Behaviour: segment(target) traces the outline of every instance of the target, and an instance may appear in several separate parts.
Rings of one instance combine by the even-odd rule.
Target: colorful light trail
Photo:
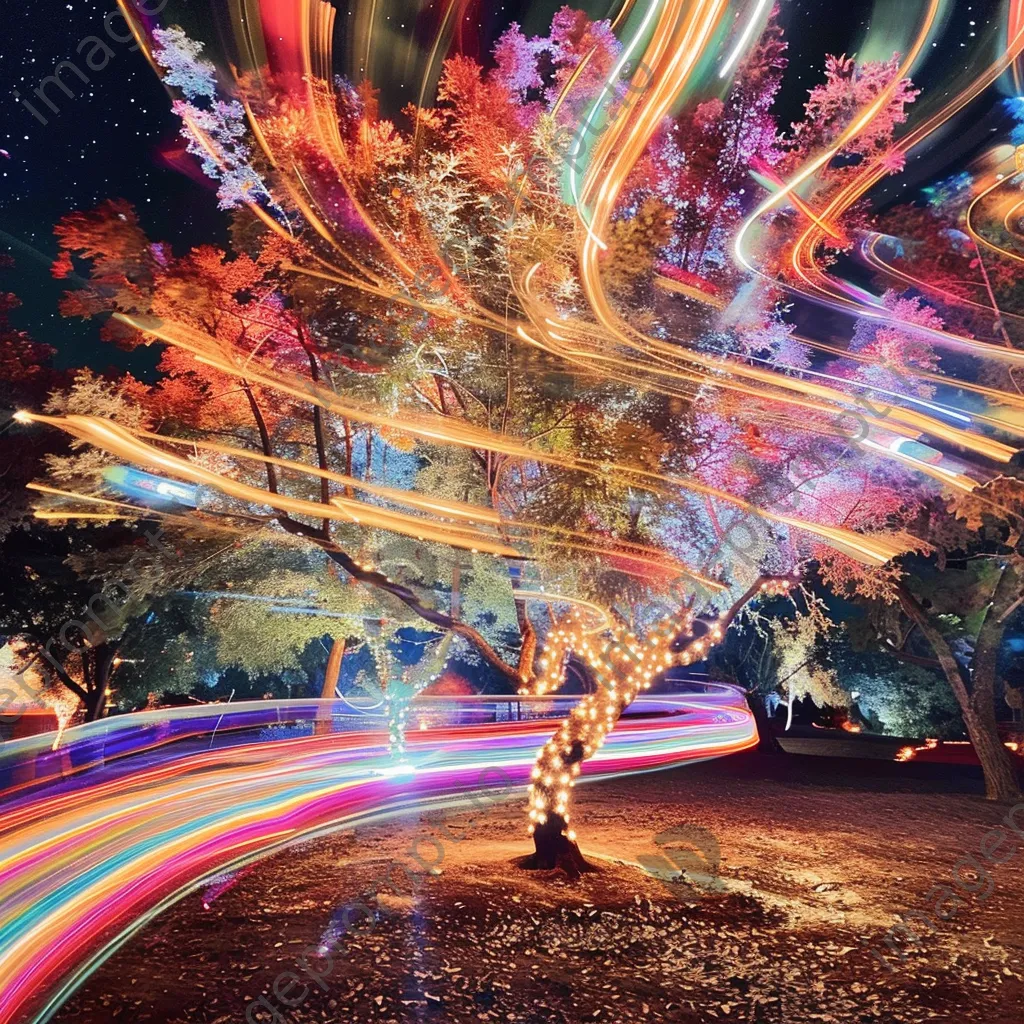
[[[391,774],[384,717],[378,712],[361,714],[342,702],[259,702],[144,713],[68,730],[63,758],[95,758],[98,748],[132,749],[126,760],[60,784],[39,784],[6,802],[0,828],[0,1019],[6,1024],[45,1021],[102,960],[157,913],[217,875],[279,850],[309,834],[378,821],[390,814],[462,804],[477,794],[482,767],[500,769],[513,784],[527,780],[537,748],[550,735],[550,716],[564,713],[572,699],[510,698],[424,699],[413,705],[407,741],[410,772]],[[581,782],[667,767],[743,749],[756,742],[756,731],[741,692],[709,683],[699,693],[639,698],[603,749],[585,765]],[[359,731],[262,742],[227,741],[223,747],[196,751],[196,745],[160,746],[168,736],[205,738],[219,720],[218,736],[278,721],[315,720],[326,710],[336,712],[338,725]],[[6,745],[1,769],[9,773],[28,772],[45,747],[35,738]],[[531,718],[514,722],[508,713],[515,703]]]

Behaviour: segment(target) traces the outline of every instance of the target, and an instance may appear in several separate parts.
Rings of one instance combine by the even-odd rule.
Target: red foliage
[[[666,277],[704,292],[709,295],[717,297],[723,294],[722,289],[706,278],[675,265],[667,263],[658,263],[656,267],[657,272]]]
[[[501,164],[501,151],[515,141],[523,141],[517,113],[518,107],[511,92],[497,81],[484,79],[481,66],[468,57],[458,55],[445,61],[438,89],[438,99],[449,106],[451,133],[460,153],[470,171],[485,179],[489,179]]]
[[[66,250],[62,250],[54,261],[51,267],[51,274],[56,279],[65,279],[69,274],[73,272],[73,265],[71,259],[70,252]]]

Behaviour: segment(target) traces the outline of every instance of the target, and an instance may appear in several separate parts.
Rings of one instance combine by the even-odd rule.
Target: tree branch
[[[263,453],[268,456],[273,456],[269,432],[261,410],[248,381],[242,379],[242,387],[245,393],[259,432]],[[270,462],[265,463],[269,491],[273,494],[278,494],[278,487],[276,469]]]
[[[309,539],[321,547],[334,562],[359,581],[389,593],[430,624],[468,639],[477,649],[485,661],[505,678],[519,687],[529,676],[523,677],[520,671],[505,662],[478,630],[447,613],[431,607],[423,602],[417,594],[408,587],[391,579],[377,570],[365,569],[346,552],[331,541],[324,531],[309,527],[286,516],[277,518],[283,528],[291,534]],[[528,649],[524,639],[523,654]]]
[[[329,469],[326,447],[326,434],[323,417],[323,409],[319,404],[315,404],[313,410],[313,424],[319,468],[325,471]],[[299,342],[307,356],[310,368],[311,377],[314,383],[319,383],[321,379],[320,367],[314,351],[310,345],[300,316],[296,315],[296,331]],[[331,498],[329,479],[323,474],[320,479],[321,503],[325,505],[330,504]],[[330,519],[326,517],[322,522],[324,531],[330,533]]]

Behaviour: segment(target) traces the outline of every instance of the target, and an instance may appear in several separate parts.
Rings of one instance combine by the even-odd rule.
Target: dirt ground
[[[320,838],[259,863],[228,886],[189,897],[158,918],[103,965],[55,1018],[60,1024],[122,1020],[213,1024],[248,1021],[425,1022],[471,1021],[543,1024],[740,1021],[774,1024],[949,1021],[958,1024],[1023,1024],[1024,1013],[1024,847],[1002,864],[986,865],[994,888],[985,899],[956,890],[963,904],[933,932],[919,924],[920,942],[896,947],[905,962],[882,942],[897,913],[935,908],[924,896],[936,885],[950,885],[957,860],[978,850],[1007,811],[976,796],[977,780],[968,770],[793,755],[771,759],[752,753],[664,772],[579,787],[574,818],[584,852],[601,870],[573,881],[558,873],[523,873],[510,862],[529,850],[519,797],[479,813],[454,811],[441,817],[408,816],[388,825]],[[419,873],[407,852],[415,839],[425,863],[443,855],[438,874]],[[350,909],[362,897],[374,917]],[[682,834],[704,851],[685,853]],[[1016,847],[1009,843],[997,851],[1003,859]],[[379,881],[389,870],[394,889]]]

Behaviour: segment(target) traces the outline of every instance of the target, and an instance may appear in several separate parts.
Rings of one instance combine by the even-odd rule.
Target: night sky
[[[103,18],[114,9],[113,0],[47,0],[42,4],[10,4],[7,9],[0,75],[7,98],[0,123],[0,175],[0,244],[18,261],[14,270],[6,272],[0,287],[18,293],[24,304],[14,319],[37,339],[57,347],[61,365],[127,365],[143,375],[155,356],[147,351],[128,356],[98,341],[98,325],[60,317],[56,302],[67,283],[51,279],[48,265],[57,252],[51,226],[68,210],[89,208],[104,198],[123,197],[134,203],[151,238],[169,240],[179,252],[203,241],[224,242],[227,217],[217,210],[212,186],[167,165],[165,154],[182,149],[167,95],[141,54],[104,35]],[[855,53],[872,16],[873,5],[854,0],[781,0],[791,63],[779,104],[784,123],[798,116],[808,88],[820,80],[825,53]],[[912,161],[907,173],[886,183],[880,201],[911,195],[931,175],[942,173],[1006,126],[995,110],[995,94],[980,100],[932,152]],[[1002,6],[989,2],[955,5],[941,43],[917,77],[919,85],[943,79],[994,49],[977,45],[1000,19]],[[17,89],[26,97],[59,61],[76,57],[76,46],[90,34],[105,38],[115,54],[102,70],[90,71],[87,85],[68,72],[63,76],[78,95],[72,99],[51,88],[59,113],[43,110],[50,123],[42,126],[11,94]],[[496,7],[477,27],[485,50],[506,22],[518,18],[528,31],[540,30],[558,4],[535,5],[520,1]],[[194,31],[197,23],[208,22],[208,0],[171,0],[158,19],[163,24],[181,23]],[[605,12],[602,3],[587,4],[593,17]],[[119,18],[111,24],[116,35],[125,33]],[[83,55],[75,62],[85,70]],[[148,0],[154,10],[160,0]],[[910,13],[918,8],[907,0]]]
[[[16,259],[16,270],[5,274],[2,287],[18,294],[24,305],[15,319],[37,339],[57,347],[61,365],[125,363],[126,355],[98,341],[98,325],[59,316],[56,303],[68,282],[52,280],[48,267],[57,250],[52,227],[69,210],[90,208],[105,198],[123,197],[134,203],[151,238],[166,238],[179,248],[224,238],[226,219],[216,208],[214,190],[165,165],[160,151],[178,148],[178,119],[171,114],[168,95],[141,54],[105,36],[102,19],[115,8],[113,0],[47,0],[45,5],[10,5],[6,19],[6,39],[0,59],[0,74],[8,99],[3,108],[0,144],[11,156],[0,160],[0,243]],[[72,100],[53,87],[48,91],[61,110],[56,114],[37,104],[50,123],[42,126],[11,94],[14,88],[27,97],[59,61],[75,57],[78,43],[90,34],[106,38],[115,55],[103,69],[90,72],[81,56],[75,61],[91,78],[87,86],[68,71],[62,77],[78,95]],[[153,362],[152,353],[142,352],[132,358],[133,369]],[[123,21],[112,22],[114,34],[124,36]]]

